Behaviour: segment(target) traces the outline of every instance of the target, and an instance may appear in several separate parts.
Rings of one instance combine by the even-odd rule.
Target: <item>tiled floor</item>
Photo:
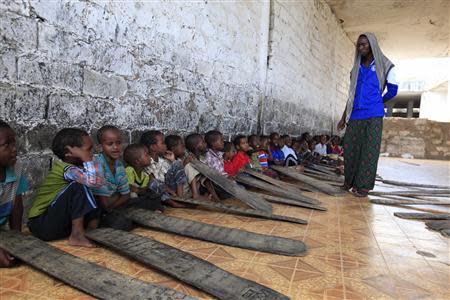
[[[275,213],[308,219],[309,225],[303,225],[241,217],[203,210],[172,209],[167,212],[171,215],[229,227],[240,228],[255,232],[303,240],[310,248],[308,255],[301,257],[292,257],[268,254],[219,245],[140,228],[133,232],[168,244],[189,252],[239,276],[259,282],[295,299],[407,299],[411,298],[450,299],[450,280],[449,239],[427,230],[422,222],[399,219],[393,216],[394,211],[414,211],[410,209],[370,204],[367,199],[360,199],[349,196],[340,199],[310,192],[309,196],[319,198],[327,208],[327,213],[274,204]],[[82,293],[27,266],[0,270],[0,299],[91,299]],[[68,247],[65,241],[59,241],[52,244],[70,253],[122,273],[147,281],[158,283],[201,298],[210,297],[164,275],[102,248],[88,249]],[[390,159],[381,159],[379,172],[384,178],[441,184],[448,184],[449,162]],[[448,207],[433,207],[427,206],[416,209],[449,211]]]

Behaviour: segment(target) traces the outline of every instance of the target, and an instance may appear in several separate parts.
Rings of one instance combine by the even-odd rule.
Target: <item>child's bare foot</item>
[[[96,246],[91,242],[83,235],[75,236],[77,235],[71,235],[69,238],[68,243],[69,245],[74,246],[84,247],[91,248],[95,248]]]

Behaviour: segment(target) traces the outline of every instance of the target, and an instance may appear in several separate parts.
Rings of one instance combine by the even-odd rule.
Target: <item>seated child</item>
[[[10,230],[22,231],[22,220],[23,208],[22,195],[26,192],[28,185],[26,180],[22,173],[22,167],[20,163],[17,163],[17,151],[15,134],[11,127],[5,122],[0,119],[0,230],[5,229],[8,224]],[[15,259],[7,252],[0,247],[0,267],[10,267],[14,265]]]
[[[283,141],[284,146],[281,149],[285,158],[285,166],[294,166],[298,165],[298,157],[294,150],[291,148],[292,142],[292,141],[289,135],[283,135],[281,138]]]
[[[211,181],[201,174],[193,167],[191,163],[187,163],[184,168],[188,183],[192,194],[192,198],[203,200],[211,200],[218,201],[220,200],[217,195]],[[203,156],[206,152],[206,144],[202,136],[199,134],[193,133],[195,134],[189,134],[185,139],[185,143],[186,149],[190,152],[189,155],[198,160],[203,161]]]
[[[93,142],[86,131],[75,128],[66,128],[59,131],[54,138],[52,144],[52,151],[60,160],[55,161],[52,168],[37,192],[28,215],[29,219],[28,226],[33,235],[45,241],[60,239],[69,236],[69,244],[74,246],[95,247],[85,236],[84,226],[86,223],[88,228],[97,228],[100,214],[97,204],[89,188],[100,185],[103,180],[98,175],[98,165],[94,163],[92,156]]]
[[[227,165],[225,169],[230,177],[235,177],[240,170],[245,167],[251,167],[251,162],[249,157],[246,153],[249,149],[248,141],[245,135],[239,135],[234,138],[233,143],[237,151],[236,155],[230,161],[226,161],[225,164]]]
[[[120,160],[122,153],[122,138],[120,130],[116,126],[107,125],[100,128],[97,133],[98,146],[101,153],[94,156],[94,161],[99,165],[99,175],[104,179],[101,185],[91,188],[92,192],[95,196],[99,203],[103,213],[101,221],[102,225],[112,227],[116,229],[129,230],[132,226],[132,222],[117,214],[111,213],[114,208],[127,206],[130,198],[130,190],[127,177],[124,166]]]
[[[282,143],[282,142],[278,133],[274,132],[270,134],[270,141],[269,150],[271,153],[272,159],[271,163],[275,164],[276,165],[284,165],[285,158],[282,150],[281,149],[282,146],[285,146],[280,144]]]
[[[168,153],[166,144],[165,143],[164,135],[161,131],[151,130],[143,133],[139,142],[147,147],[150,158],[150,165],[144,170],[150,177],[150,189],[161,196],[162,203],[175,207],[180,207],[180,204],[175,202],[172,200],[165,184],[165,177],[171,165],[169,158],[174,160],[173,153]]]
[[[338,136],[334,136],[331,140],[330,151],[328,151],[332,154],[336,154],[340,156],[344,155],[343,154],[343,149],[340,145],[340,137]]]
[[[190,157],[185,157],[185,145],[183,140],[181,136],[175,135],[170,135],[165,138],[165,142],[169,153],[174,154],[170,158],[171,163],[170,167],[165,176],[165,182],[168,192],[172,195],[180,197],[191,197],[190,188],[188,187],[186,174],[184,170],[185,165],[190,162]]]
[[[224,175],[228,175],[224,170],[224,166],[223,153],[224,143],[223,136],[220,132],[215,130],[211,130],[205,134],[205,140],[208,147],[205,157],[206,164],[207,164],[212,168]]]
[[[249,149],[248,153],[247,153],[251,160],[251,164],[252,164],[254,170],[261,172],[263,171],[260,159],[264,160],[268,164],[267,158],[267,154],[264,151],[260,149],[260,139],[258,135],[249,135],[248,138]]]
[[[267,162],[265,161],[260,161],[260,163],[263,168],[266,167],[268,168],[269,166],[269,162],[273,160],[272,157],[271,153],[269,149],[270,143],[270,139],[268,136],[262,135],[264,136],[260,136],[260,148],[266,153],[267,157]]]
[[[123,156],[127,166],[125,169],[131,193],[130,194],[131,199],[129,202],[139,207],[159,212],[165,211],[162,205],[160,197],[149,189],[149,182],[150,178],[149,175],[144,172],[144,169],[149,166],[150,162],[150,156],[149,158],[147,147],[141,144],[130,144],[125,148]]]
[[[322,156],[327,155],[327,138],[325,135],[321,135],[320,138],[320,142],[315,145],[314,152]]]

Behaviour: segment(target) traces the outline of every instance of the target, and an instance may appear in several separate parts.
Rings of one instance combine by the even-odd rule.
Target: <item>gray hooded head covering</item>
[[[387,75],[390,70],[394,65],[383,53],[380,48],[377,40],[374,34],[369,32],[367,32],[360,35],[361,36],[366,36],[369,42],[374,58],[377,77],[378,78],[380,91],[383,92],[385,88]],[[359,68],[361,61],[361,56],[356,47],[355,52],[354,64],[351,73],[350,79],[349,96],[347,101],[346,110],[346,124],[349,120],[353,107],[354,100],[357,81],[358,76],[359,72]]]

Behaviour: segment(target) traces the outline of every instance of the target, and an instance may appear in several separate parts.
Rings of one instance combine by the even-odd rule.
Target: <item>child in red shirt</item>
[[[224,169],[226,173],[230,176],[234,177],[240,170],[250,164],[250,158],[246,153],[249,149],[249,145],[246,136],[242,135],[237,135],[233,141],[233,143],[236,148],[237,152],[232,159],[224,162]]]

